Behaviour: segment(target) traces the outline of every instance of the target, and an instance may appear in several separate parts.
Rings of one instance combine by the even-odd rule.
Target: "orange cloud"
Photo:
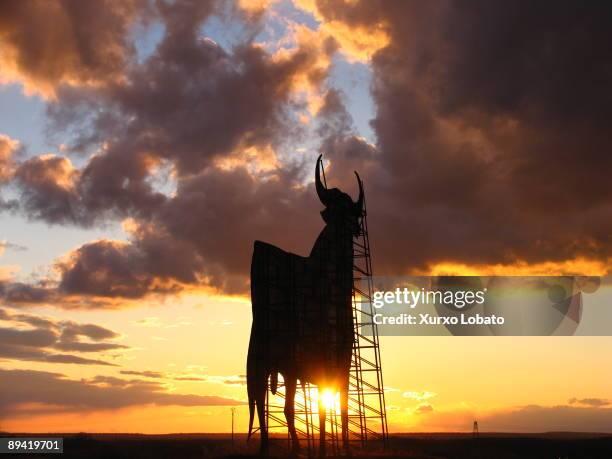
[[[16,151],[19,146],[19,142],[5,135],[0,134],[0,183],[8,180],[12,177],[13,171],[12,155]]]
[[[133,50],[128,43],[129,26],[137,13],[146,3],[140,0],[129,0],[122,2],[103,1],[94,4],[86,2],[3,2],[0,9],[0,84],[15,82],[22,83],[25,94],[38,94],[52,99],[59,84],[82,85],[99,85],[106,81],[120,78],[124,63]]]
[[[519,261],[509,264],[485,264],[481,265],[473,264],[467,264],[456,262],[441,262],[430,265],[428,269],[418,274],[435,276],[446,275],[469,276],[542,276],[574,275],[603,276],[608,273],[611,263],[583,258],[577,258],[571,260],[530,263],[523,261]]]
[[[382,22],[369,24],[368,27],[355,25],[351,25],[341,21],[325,19],[317,7],[315,0],[294,0],[294,4],[299,8],[313,15],[320,24],[317,32],[324,38],[331,37],[339,44],[339,50],[349,62],[368,62],[377,51],[387,46],[390,42],[390,38]]]
[[[287,61],[293,57],[300,54],[307,58],[307,65],[302,66],[299,70],[293,73],[290,84],[293,98],[306,103],[310,116],[316,115],[323,104],[324,92],[323,82],[329,71],[331,64],[331,58],[337,47],[333,38],[307,26],[290,21],[286,24],[287,34],[275,45],[279,48],[272,56],[273,61],[278,62]]]
[[[263,13],[267,9],[269,8],[271,4],[278,0],[238,0],[238,6],[243,10],[249,14],[255,14],[255,15]]]
[[[251,146],[243,148],[239,148],[230,154],[219,158],[215,160],[215,166],[222,170],[228,171],[245,166],[252,173],[271,171],[277,169],[280,165],[276,153],[270,144],[263,146]]]

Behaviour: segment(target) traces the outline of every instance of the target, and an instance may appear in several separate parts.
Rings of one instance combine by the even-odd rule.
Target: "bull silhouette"
[[[255,241],[251,267],[251,294],[253,319],[247,361],[247,388],[250,414],[249,427],[249,439],[252,433],[256,408],[260,427],[260,453],[264,455],[268,453],[268,434],[265,412],[267,384],[269,378],[272,393],[276,393],[279,372],[283,378],[285,386],[285,399],[284,412],[287,422],[293,453],[298,453],[299,443],[294,421],[295,411],[294,405],[297,382],[315,384],[318,389],[339,392],[343,446],[348,452],[348,393],[352,348],[355,337],[352,309],[353,271],[353,238],[359,234],[364,200],[363,184],[355,171],[359,188],[359,199],[354,203],[349,195],[336,188],[327,189],[320,179],[321,156],[318,157],[315,173],[316,192],[325,209],[320,213],[326,225],[319,235],[308,258],[293,254],[261,241]],[[319,396],[320,443],[319,454],[325,456],[325,427],[326,409]]]

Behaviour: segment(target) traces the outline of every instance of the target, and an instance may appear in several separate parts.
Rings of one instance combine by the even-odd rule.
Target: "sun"
[[[326,410],[335,410],[336,408],[336,404],[337,400],[336,393],[329,389],[324,389],[321,395],[321,397],[322,403]]]

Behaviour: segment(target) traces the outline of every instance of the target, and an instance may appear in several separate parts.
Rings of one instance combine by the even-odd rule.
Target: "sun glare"
[[[328,410],[334,410],[336,409],[337,401],[337,393],[333,392],[329,389],[325,389],[322,393],[321,395],[321,399],[324,407]]]

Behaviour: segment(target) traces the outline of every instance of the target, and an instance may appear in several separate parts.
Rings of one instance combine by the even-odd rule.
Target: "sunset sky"
[[[237,407],[237,429],[245,432],[248,420],[244,374],[251,319],[248,279],[253,240],[260,239],[306,256],[323,225],[313,182],[315,159],[325,153],[327,182],[357,196],[353,170],[359,170],[366,190],[375,275],[436,274],[609,274],[612,263],[612,141],[609,124],[612,114],[611,7],[562,2],[328,1],[23,1],[0,0],[0,431],[181,432],[229,432],[232,405]],[[475,418],[483,431],[612,431],[612,337],[383,337],[381,347],[391,431],[469,431]]]

